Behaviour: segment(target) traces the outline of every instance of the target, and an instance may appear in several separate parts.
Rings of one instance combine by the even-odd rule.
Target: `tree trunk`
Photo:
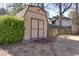
[[[41,6],[44,11],[44,3],[42,3],[42,6]]]
[[[78,3],[76,3],[76,9],[77,19],[76,17],[77,21],[77,26],[78,24]]]
[[[78,3],[76,3],[76,21],[77,25],[76,23],[77,34],[78,32]]]
[[[72,34],[78,34],[78,4],[77,3],[75,4],[76,6],[75,10],[76,8],[76,14],[72,19]]]
[[[59,3],[59,25],[61,28],[62,24],[62,3]]]

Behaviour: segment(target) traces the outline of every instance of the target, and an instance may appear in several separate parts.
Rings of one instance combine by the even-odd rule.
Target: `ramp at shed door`
[[[44,37],[44,21],[40,19],[38,19],[32,18],[31,21],[31,38],[40,38]]]

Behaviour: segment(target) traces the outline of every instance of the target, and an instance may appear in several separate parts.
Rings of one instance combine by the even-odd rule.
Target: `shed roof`
[[[16,14],[17,17],[24,17],[24,16],[28,10],[29,7],[37,7],[41,9],[44,13],[46,13],[43,9],[37,6],[29,5],[27,5],[26,8],[25,8]]]

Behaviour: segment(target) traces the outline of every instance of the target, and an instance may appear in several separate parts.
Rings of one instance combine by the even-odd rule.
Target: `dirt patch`
[[[0,55],[3,56],[11,55],[14,56],[47,56],[54,55],[53,51],[51,49],[51,45],[54,45],[52,43],[54,42],[50,40],[36,40],[28,43],[25,42],[11,45],[5,45],[7,46],[1,45],[0,46],[0,52],[1,50]]]
[[[65,39],[59,38],[54,39],[48,40],[49,39],[45,40],[38,40],[32,41],[28,43],[25,42],[25,41],[21,43],[9,45],[3,46],[5,45],[0,45],[0,56],[75,56],[79,55],[79,41],[67,39],[63,38]]]
[[[57,37],[56,42],[54,42],[53,48],[57,56],[75,56],[79,55],[79,43],[78,39],[74,40],[70,39],[64,39],[66,38],[62,39],[64,38],[58,38]],[[76,37],[76,36],[75,35],[75,37]]]

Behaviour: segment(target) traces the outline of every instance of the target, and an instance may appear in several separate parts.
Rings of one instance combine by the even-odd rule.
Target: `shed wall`
[[[24,38],[25,40],[29,40],[30,38],[30,30],[31,32],[30,26],[31,22],[29,21],[31,21],[31,17],[34,18],[35,18],[39,19],[44,20],[44,37],[47,37],[47,20],[45,15],[43,11],[40,9],[40,12],[43,12],[41,13],[35,12],[36,10],[31,8],[29,8],[25,16],[25,22],[24,26],[25,24],[25,29]],[[39,9],[38,7],[37,9]],[[33,13],[33,9],[34,11]],[[31,11],[31,10],[32,10],[32,11]]]

